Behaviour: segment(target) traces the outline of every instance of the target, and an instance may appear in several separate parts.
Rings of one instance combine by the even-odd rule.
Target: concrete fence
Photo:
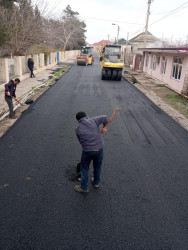
[[[25,56],[18,56],[10,58],[0,58],[0,84],[6,83],[11,79],[18,77],[22,80],[29,78],[30,74],[30,72],[27,65],[28,58],[32,57],[30,56],[32,55],[27,55]],[[78,56],[80,52],[79,50],[73,50],[71,51],[62,51],[52,52],[48,54],[41,53],[33,55],[34,65],[34,72],[35,74],[53,66],[60,62],[62,62],[68,59],[72,58],[76,58],[77,54]]]

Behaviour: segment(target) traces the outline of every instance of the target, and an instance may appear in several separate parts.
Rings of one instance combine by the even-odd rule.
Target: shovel
[[[21,103],[18,99],[13,97],[13,96],[10,97],[13,99],[22,106],[25,106],[26,104]]]
[[[115,116],[118,110],[118,108],[116,108],[116,109],[112,115],[108,122],[105,126],[101,131],[101,133],[103,133],[102,130],[108,129],[107,128]]]

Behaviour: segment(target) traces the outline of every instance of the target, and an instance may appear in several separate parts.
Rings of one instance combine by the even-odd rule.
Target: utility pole
[[[117,44],[118,44],[119,34],[120,26],[118,25],[117,40]]]
[[[162,33],[162,38],[161,36],[162,43],[164,38],[164,33]]]
[[[173,38],[173,34],[171,37],[171,44],[172,46]]]
[[[128,53],[128,43],[129,35],[129,31],[127,34],[126,47],[126,49],[124,49],[124,62],[125,64],[129,61],[127,59]]]
[[[129,31],[127,34],[126,47],[128,47],[128,43],[129,35]]]
[[[111,24],[113,25],[117,25],[118,26],[117,33],[117,45],[118,43],[119,34],[120,26],[114,23]]]
[[[145,29],[144,44],[144,49],[146,46],[146,40],[148,29],[148,24],[149,20],[150,10],[151,0],[148,0],[148,4],[147,15]]]

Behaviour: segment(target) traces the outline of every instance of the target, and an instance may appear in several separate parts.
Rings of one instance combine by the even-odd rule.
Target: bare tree
[[[49,45],[50,45],[55,48],[60,48],[64,50],[77,48],[85,44],[85,34],[84,36],[86,26],[84,22],[80,21],[77,16],[78,16],[78,12],[74,12],[69,5],[68,5],[65,10],[61,13],[61,17],[56,21],[52,19],[49,20],[45,22],[45,31],[46,35]]]
[[[36,5],[35,9],[32,5],[31,0],[19,0],[19,2],[11,8],[11,10],[0,7],[0,19],[2,23],[6,29],[5,35],[6,39],[6,43],[1,48],[6,54],[21,55],[27,52],[30,47],[34,44],[38,44],[41,43],[41,34],[43,30],[42,27],[42,19],[39,11]]]
[[[55,20],[51,18],[50,20],[45,17],[45,10],[48,15],[48,11],[45,6],[43,0],[35,0],[35,4],[29,0],[7,0],[10,1],[9,9],[0,3],[0,55],[23,55],[27,53],[33,53],[37,53],[40,48],[42,51],[48,53],[50,48],[67,50],[65,49],[76,49],[85,44],[85,23],[79,20],[78,16],[78,12],[73,11],[69,5],[66,8],[61,14],[60,18]],[[37,3],[41,3],[39,10]],[[43,6],[42,10],[43,16],[41,13],[41,6]],[[5,0],[0,0],[1,1],[7,1]]]
[[[0,0],[0,5],[5,7],[6,8],[12,8],[12,7],[15,1],[16,2],[19,0]]]
[[[184,41],[181,39],[172,40],[171,38],[171,40],[167,38],[165,40],[164,38],[162,42],[164,47],[176,47],[185,45],[185,41]]]

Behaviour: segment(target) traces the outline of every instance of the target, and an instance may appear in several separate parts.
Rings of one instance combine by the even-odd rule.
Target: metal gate
[[[137,53],[135,60],[135,65],[134,70],[140,70],[141,67],[142,55],[138,55]]]
[[[59,62],[59,52],[57,52],[57,65]]]

